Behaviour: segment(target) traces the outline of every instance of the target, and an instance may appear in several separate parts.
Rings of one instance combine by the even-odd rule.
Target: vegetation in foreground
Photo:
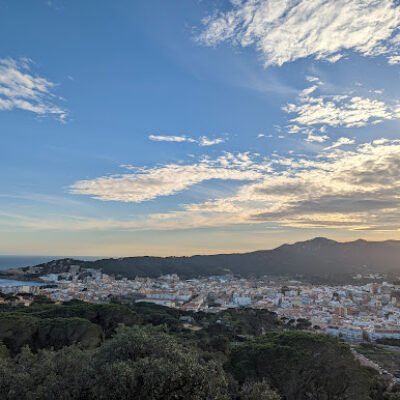
[[[372,370],[361,366],[354,358],[348,346],[328,336],[303,331],[304,324],[283,323],[267,310],[233,309],[218,314],[190,313],[144,303],[129,306],[118,304],[90,304],[73,301],[59,305],[45,303],[40,297],[30,307],[2,305],[0,311],[0,394],[1,399],[11,400],[62,399],[68,400],[115,399],[164,399],[309,400],[389,400],[400,399],[395,386],[389,390],[389,382]]]
[[[357,351],[365,356],[372,361],[376,363],[389,372],[396,376],[400,376],[400,349],[394,350],[396,349],[385,348],[379,345],[367,344],[362,344],[361,346],[357,347]]]

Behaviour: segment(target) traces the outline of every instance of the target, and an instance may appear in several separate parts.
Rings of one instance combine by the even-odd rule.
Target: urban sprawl
[[[83,268],[78,265],[70,265],[68,271],[57,274],[49,274],[41,276],[41,280],[49,284],[44,286],[32,286],[24,285],[0,287],[2,293],[29,293],[45,295],[57,303],[74,299],[96,303],[105,303],[116,299],[124,302],[149,302],[186,311],[216,312],[235,307],[249,307],[257,309],[267,309],[274,312],[281,318],[289,322],[305,319],[310,322],[313,329],[338,337],[350,343],[359,343],[365,341],[374,342],[379,339],[400,339],[400,286],[384,282],[385,275],[372,274],[368,276],[373,282],[363,285],[354,284],[338,286],[314,285],[292,280],[275,280],[271,278],[257,279],[242,279],[231,276],[214,276],[198,279],[182,280],[176,275],[165,275],[155,279],[138,277],[134,280],[116,279],[95,269]],[[19,301],[29,306],[29,299],[21,297]],[[354,277],[355,281],[364,277],[359,275]]]

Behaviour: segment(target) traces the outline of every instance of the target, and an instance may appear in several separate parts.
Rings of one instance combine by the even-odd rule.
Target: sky
[[[272,248],[281,244],[321,236],[343,241],[361,238],[373,240],[400,239],[400,2],[396,0],[98,0],[0,0],[0,254],[113,256],[210,254]]]

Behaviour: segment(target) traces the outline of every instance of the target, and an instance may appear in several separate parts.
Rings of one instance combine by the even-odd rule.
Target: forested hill
[[[393,241],[373,242],[361,240],[349,242],[338,242],[324,238],[316,238],[311,240],[290,244],[286,244],[272,250],[266,250],[240,254],[200,255],[188,257],[133,257],[92,261],[70,261],[86,267],[101,269],[104,273],[124,276],[129,278],[142,277],[157,277],[163,274],[176,273],[182,278],[223,274],[230,272],[244,277],[270,275],[295,275],[335,279],[342,276],[362,272],[400,273],[400,241]],[[40,265],[46,270],[54,269],[54,262]],[[60,260],[55,263],[63,262]]]

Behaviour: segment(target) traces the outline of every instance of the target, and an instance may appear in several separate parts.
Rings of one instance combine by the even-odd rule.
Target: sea
[[[0,255],[0,270],[4,270],[10,268],[17,268],[36,265],[58,259],[67,258],[73,258],[90,261],[99,259],[95,257],[79,257],[57,256],[24,256],[4,255]],[[36,286],[41,284],[36,282],[26,281],[18,281],[12,280],[0,279],[0,286],[8,286],[25,285]]]

